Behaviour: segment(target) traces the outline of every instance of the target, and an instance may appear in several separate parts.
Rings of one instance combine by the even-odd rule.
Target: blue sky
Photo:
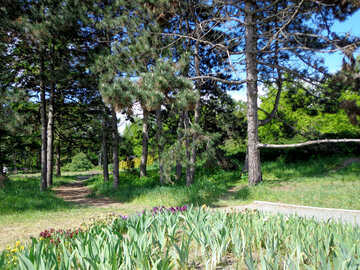
[[[360,9],[350,17],[345,20],[346,21],[340,22],[336,22],[332,28],[334,32],[341,33],[349,33],[352,35],[360,37]],[[337,53],[329,54],[324,57],[325,64],[328,68],[329,72],[334,73],[340,69],[342,64],[343,55],[339,52]],[[246,101],[246,89],[244,88],[239,91],[227,91],[234,99]],[[356,54],[359,55],[359,49]]]
[[[358,11],[345,21],[343,22],[336,22],[333,28],[334,31],[338,33],[350,33],[351,35],[360,36],[360,11]],[[341,68],[342,63],[342,59],[343,57],[341,53],[336,53],[326,56],[325,58],[325,63],[331,73],[333,73],[337,71]],[[358,55],[359,54],[359,50],[358,49],[357,54]]]

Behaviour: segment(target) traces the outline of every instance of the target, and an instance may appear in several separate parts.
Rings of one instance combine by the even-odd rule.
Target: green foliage
[[[88,159],[86,155],[84,153],[80,152],[73,157],[71,163],[66,164],[63,168],[64,171],[84,171],[92,169],[94,166]]]
[[[92,226],[83,230],[67,231],[48,231],[43,233],[41,238],[33,238],[31,244],[24,248],[20,247],[13,251],[7,249],[0,258],[0,269],[144,269],[191,269],[200,265],[207,269],[223,268],[228,267],[234,269],[282,269],[358,269],[360,244],[358,240],[360,233],[357,227],[331,222],[318,222],[294,216],[288,217],[279,215],[270,216],[256,212],[229,213],[209,211],[193,208],[183,212],[160,211],[144,212],[143,214],[129,217],[114,217],[108,220],[95,222]]]
[[[309,89],[305,90],[301,84],[294,82],[284,83],[284,88],[282,92],[277,114],[277,116],[268,124],[259,128],[259,134],[260,140],[264,143],[288,143],[299,142],[311,139],[328,138],[344,138],[342,137],[358,138],[360,134],[360,126],[353,126],[344,110],[340,110],[330,113],[323,109],[318,100],[312,95],[308,93],[313,91]],[[261,108],[267,112],[271,112],[274,102],[276,89],[270,87],[267,95],[262,99]],[[360,96],[344,90],[339,99],[339,103],[343,100],[350,99],[360,102]],[[266,118],[266,114],[260,111],[259,116],[260,119]]]

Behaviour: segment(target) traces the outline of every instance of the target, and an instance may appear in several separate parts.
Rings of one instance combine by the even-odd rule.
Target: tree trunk
[[[177,155],[176,164],[176,181],[179,181],[181,177],[182,173],[182,166],[181,157],[178,157]],[[178,129],[178,140],[180,143],[182,136],[182,135],[179,131],[183,126],[184,122],[184,114],[182,111],[179,117]]]
[[[244,162],[244,166],[242,170],[242,174],[245,173],[249,172],[248,171],[248,151],[246,148],[246,153]]]
[[[104,181],[107,182],[109,181],[108,163],[108,159],[107,140],[107,131],[106,133],[107,127],[107,120],[106,109],[105,109],[102,126],[102,159],[103,173]]]
[[[257,99],[258,95],[257,82],[257,42],[255,20],[253,13],[253,0],[245,0],[245,20],[246,34],[245,32],[246,40],[246,64],[247,86],[247,120],[248,124],[247,128],[248,146],[248,180],[250,185],[255,185],[262,181],[261,169],[260,154],[258,146],[258,116]]]
[[[56,175],[57,177],[61,176],[61,159],[60,161],[61,155],[60,140],[59,140],[57,144],[56,153]]]
[[[179,181],[181,179],[182,173],[182,164],[180,159],[177,159],[176,162],[176,181]]]
[[[194,121],[193,123],[195,127],[195,129],[193,133],[191,154],[190,159],[190,175],[189,184],[195,183],[194,182],[196,166],[196,159],[197,153],[196,142],[198,134],[197,133],[196,128],[199,122],[200,116],[200,96],[199,98],[196,102],[194,113]],[[195,50],[194,55],[195,53],[194,61],[195,71],[197,76],[200,76],[200,69],[199,48],[199,42],[197,42],[195,46]],[[195,91],[199,91],[199,84],[197,81]]]
[[[113,107],[111,109],[112,119],[112,123],[113,143],[113,175],[114,183],[113,181],[114,188],[117,188],[119,184],[119,159],[118,155],[119,141],[119,137],[117,125],[117,120],[116,113]]]
[[[191,170],[189,162],[190,162],[191,155],[190,142],[189,130],[190,126],[190,121],[188,113],[188,111],[185,111],[184,115],[184,119],[185,137],[186,135],[185,142],[185,148],[187,164],[186,171],[186,185],[188,186],[192,184],[191,174]]]
[[[40,77],[41,75],[40,82],[41,99],[40,103],[41,109],[40,115],[41,113],[41,179],[40,190],[44,192],[47,188],[47,178],[46,180],[47,174],[47,131],[46,110],[45,86],[44,79],[44,60],[42,56],[40,60],[41,61],[40,66]]]
[[[158,149],[158,154],[159,170],[160,184],[164,184],[165,182],[164,169],[163,160],[163,156],[162,158],[164,148],[164,144],[161,140],[162,132],[163,124],[162,126],[161,111],[161,107],[159,107],[156,111],[157,132],[156,137],[157,137]]]
[[[52,186],[53,182],[53,137],[54,117],[54,87],[55,85],[53,84],[50,90],[50,95],[49,104],[48,115],[47,136],[47,185],[48,187]]]
[[[144,107],[143,110],[143,116],[142,143],[142,153],[140,167],[140,177],[146,176],[146,172],[148,153],[148,142],[149,138],[148,131],[148,119],[149,113]]]

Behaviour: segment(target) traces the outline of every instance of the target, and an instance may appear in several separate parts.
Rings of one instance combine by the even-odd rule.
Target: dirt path
[[[76,207],[62,211],[54,211],[44,212],[40,211],[29,214],[16,214],[3,217],[0,216],[0,252],[9,245],[11,246],[18,240],[24,243],[30,242],[30,237],[37,237],[41,231],[52,228],[57,229],[64,229],[77,228],[83,223],[87,223],[92,220],[105,217],[110,214],[128,214],[136,212],[139,209],[134,209],[134,206],[124,203],[117,202],[105,197],[101,198],[88,198],[89,194],[91,194],[91,190],[86,186],[84,181],[91,177],[91,175],[87,176],[78,176],[74,182],[54,188],[56,195],[66,201],[71,202],[84,207]]]
[[[78,176],[75,182],[54,188],[53,189],[55,192],[56,196],[68,202],[72,202],[77,204],[86,206],[103,207],[119,207],[123,206],[123,204],[110,199],[105,197],[99,198],[93,198],[89,197],[91,191],[84,182],[92,176],[90,175],[88,176]]]

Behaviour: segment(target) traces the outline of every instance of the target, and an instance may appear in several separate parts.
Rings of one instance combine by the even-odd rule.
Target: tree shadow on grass
[[[343,160],[352,159],[348,157],[336,156],[329,157],[313,158],[306,161],[286,162],[283,160],[279,160],[271,162],[264,162],[263,167],[264,178],[264,183],[271,185],[278,185],[286,183],[300,182],[306,179],[317,178],[321,179],[325,179],[329,177],[344,176],[352,174],[351,173],[358,172],[360,167],[358,163],[352,163],[351,167],[349,163],[348,165],[340,170],[335,170],[345,161]]]
[[[96,195],[105,196],[122,203],[136,201],[140,203],[155,205],[165,201],[166,204],[191,204],[200,205],[205,204],[210,205],[218,200],[235,182],[239,180],[239,171],[228,171],[203,169],[199,167],[196,175],[195,182],[189,187],[185,185],[185,179],[183,178],[179,181],[172,184],[160,185],[159,182],[158,170],[154,169],[148,171],[148,177],[139,178],[137,172],[121,172],[120,177],[120,181],[118,189],[113,188],[112,182],[104,183],[102,177],[98,176],[88,180],[88,184]]]
[[[35,210],[48,211],[55,211],[69,209],[78,207],[74,203],[66,202],[62,199],[56,197],[54,192],[50,191],[40,192],[40,181],[38,177],[11,177],[3,189],[0,189],[0,215],[10,214],[29,211]]]
[[[239,189],[236,193],[234,197],[235,199],[239,200],[243,200],[245,201],[249,199],[250,197],[250,190],[248,186],[246,186],[242,187],[240,190]]]

